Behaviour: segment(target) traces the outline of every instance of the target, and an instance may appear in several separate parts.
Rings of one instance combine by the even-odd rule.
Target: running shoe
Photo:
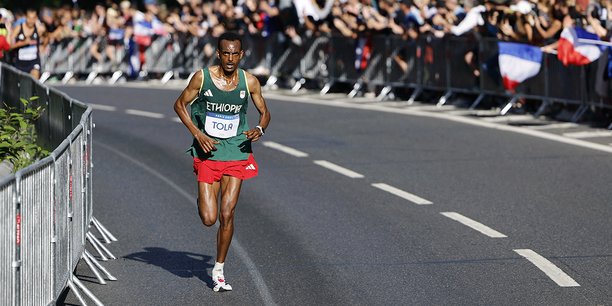
[[[218,292],[231,291],[232,289],[231,285],[225,282],[225,279],[223,275],[220,275],[215,278],[213,278],[213,290],[214,292]]]

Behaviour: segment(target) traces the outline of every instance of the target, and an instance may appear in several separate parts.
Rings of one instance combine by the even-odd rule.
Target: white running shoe
[[[223,275],[219,275],[215,278],[213,278],[213,291],[216,292],[232,291],[232,286],[225,282],[225,279]]]

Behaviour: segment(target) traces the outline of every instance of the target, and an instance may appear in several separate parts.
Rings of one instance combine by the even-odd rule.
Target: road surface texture
[[[69,95],[94,106],[94,215],[120,240],[107,246],[119,258],[102,263],[118,280],[101,286],[82,262],[75,272],[105,305],[588,305],[609,305],[612,300],[612,150],[605,151],[612,138],[591,142],[571,136],[573,125],[560,125],[549,128],[513,127],[503,120],[474,118],[453,112],[428,111],[395,103],[381,103],[326,99],[317,95],[283,96],[276,92],[265,94],[273,118],[262,141],[253,145],[261,175],[244,183],[236,214],[234,239],[225,265],[226,277],[235,290],[228,293],[213,293],[209,273],[215,259],[215,228],[203,227],[196,209],[196,185],[191,158],[184,153],[192,141],[188,131],[177,119],[172,107],[181,86],[148,85],[137,87],[58,87]],[[58,304],[79,304],[75,296],[69,290]],[[256,109],[250,104],[250,126],[257,124]]]

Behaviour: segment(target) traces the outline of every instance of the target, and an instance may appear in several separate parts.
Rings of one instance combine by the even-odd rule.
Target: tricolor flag
[[[504,87],[509,90],[513,90],[523,81],[538,74],[541,66],[542,58],[542,51],[537,47],[519,43],[505,42],[499,42],[499,62],[500,72],[503,79]]]
[[[592,44],[580,42],[581,39],[595,40],[599,41],[599,37],[595,34],[588,32],[582,28],[578,27],[571,27],[563,29],[558,43],[557,54],[558,59],[566,66],[571,65],[575,65],[579,66],[588,64],[598,59],[601,54],[601,50],[599,46]]]

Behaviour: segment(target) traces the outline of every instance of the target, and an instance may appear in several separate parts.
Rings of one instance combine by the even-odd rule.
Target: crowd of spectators
[[[56,8],[44,7],[38,10],[38,29],[45,33],[40,39],[40,51],[44,52],[49,45],[67,38],[94,36],[96,41],[89,50],[94,58],[100,62],[105,55],[113,61],[116,48],[130,46],[140,62],[144,61],[143,53],[155,36],[169,35],[177,41],[183,41],[191,37],[217,37],[222,33],[229,30],[264,36],[279,35],[296,44],[300,44],[304,38],[326,34],[338,35],[357,39],[376,34],[396,35],[407,40],[413,40],[423,35],[444,36],[476,35],[532,44],[551,51],[563,28],[573,25],[584,27],[596,34],[603,40],[609,41],[612,31],[612,0],[360,0],[177,0],[159,4],[156,0],[122,1],[105,0],[98,3],[93,10],[84,10],[72,5]],[[5,50],[1,36],[10,37],[9,33],[24,22],[25,12],[18,10],[12,12],[0,8],[0,48]],[[204,44],[202,50],[210,56],[214,51],[214,44]],[[6,39],[9,45],[14,42]]]

